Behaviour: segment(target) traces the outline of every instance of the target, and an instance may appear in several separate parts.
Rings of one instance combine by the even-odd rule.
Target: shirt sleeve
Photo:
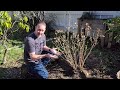
[[[35,43],[34,39],[33,39],[29,37],[28,36],[27,40],[26,44],[27,42],[28,53],[30,53],[35,52]]]

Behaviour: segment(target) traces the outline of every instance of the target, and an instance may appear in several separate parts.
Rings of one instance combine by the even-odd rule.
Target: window
[[[113,15],[96,15],[94,16],[98,19],[104,19],[113,18]]]
[[[113,18],[113,15],[101,15],[101,19],[104,19]]]

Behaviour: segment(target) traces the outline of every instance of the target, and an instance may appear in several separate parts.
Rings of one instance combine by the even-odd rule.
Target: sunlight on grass
[[[23,49],[21,48],[14,48],[16,49],[11,49],[8,53],[7,60],[13,61],[14,60],[18,60],[22,58],[23,58]]]
[[[23,54],[24,52],[23,47],[23,43],[19,41],[13,40],[15,41],[11,40],[10,41],[8,44],[8,47],[13,49],[8,50],[7,57],[7,62],[16,61],[20,59],[23,59]],[[3,58],[4,50],[3,46],[1,44],[0,49],[0,63],[1,63]],[[16,48],[11,48],[14,47]]]

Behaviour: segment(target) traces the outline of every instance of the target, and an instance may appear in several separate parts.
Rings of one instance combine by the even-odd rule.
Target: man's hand
[[[48,54],[47,53],[45,57],[53,59],[58,59],[58,56],[56,55]]]
[[[51,55],[53,54],[50,55],[51,59],[58,59],[58,56],[56,55]]]
[[[58,48],[53,48],[49,50],[53,53],[53,54],[58,56],[62,54],[56,50]]]

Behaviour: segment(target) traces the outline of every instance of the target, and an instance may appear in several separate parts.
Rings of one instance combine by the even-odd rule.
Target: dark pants
[[[32,62],[27,63],[28,69],[29,72],[34,75],[41,79],[48,79],[48,72],[45,67],[50,61],[50,59],[46,58],[41,59],[39,62],[36,63]],[[42,54],[46,54],[50,52],[43,51]]]

